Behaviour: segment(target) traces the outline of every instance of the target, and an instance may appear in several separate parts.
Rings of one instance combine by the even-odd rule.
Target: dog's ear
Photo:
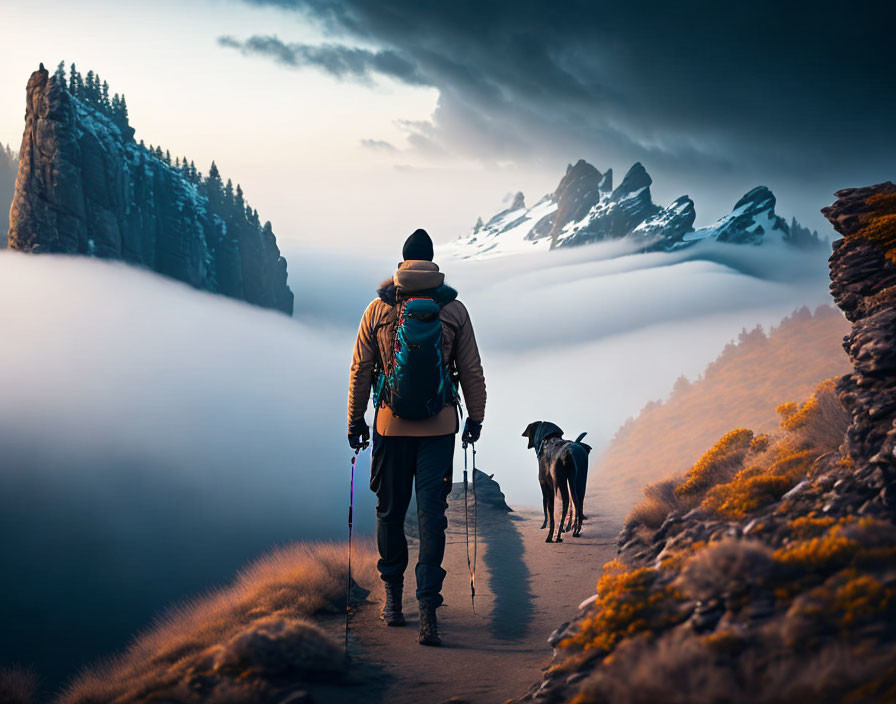
[[[528,449],[534,448],[534,441],[538,426],[540,425],[541,421],[537,421],[529,424],[523,432],[522,436],[528,438]]]

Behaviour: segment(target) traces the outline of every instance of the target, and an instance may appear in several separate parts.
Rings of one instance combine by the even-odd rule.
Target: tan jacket
[[[396,321],[395,298],[397,291],[404,294],[437,289],[439,295],[452,299],[441,307],[442,331],[442,352],[446,367],[456,366],[467,412],[474,421],[483,422],[486,402],[486,387],[480,357],[469,315],[464,305],[455,299],[456,293],[444,285],[444,276],[435,264],[428,261],[410,260],[402,263],[390,282],[385,282],[379,291],[380,297],[371,302],[362,317],[354,349],[350,375],[348,406],[348,425],[364,418],[372,387],[374,367],[377,362],[388,364],[391,359],[394,327]],[[436,416],[422,420],[411,420],[396,418],[384,403],[376,412],[376,429],[379,434],[389,436],[431,436],[455,433],[458,429],[457,414],[450,403]]]

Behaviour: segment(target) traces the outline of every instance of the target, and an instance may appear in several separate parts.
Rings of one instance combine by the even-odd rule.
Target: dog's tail
[[[581,432],[574,442],[582,446],[586,451],[586,453],[590,453],[592,447],[585,443],[581,442],[583,438],[587,435],[587,432]]]

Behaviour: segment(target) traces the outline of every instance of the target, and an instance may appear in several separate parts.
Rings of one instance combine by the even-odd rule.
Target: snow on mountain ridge
[[[500,212],[483,225],[480,217],[470,237],[458,239],[442,248],[444,254],[457,258],[482,258],[576,246],[605,240],[626,238],[637,241],[639,251],[672,251],[706,240],[737,244],[761,245],[765,242],[777,241],[798,248],[811,248],[823,244],[818,234],[800,226],[794,219],[790,225],[775,212],[776,198],[766,186],[758,186],[739,199],[731,212],[711,225],[694,231],[696,212],[693,200],[687,195],[681,196],[664,208],[654,203],[649,190],[653,180],[640,162],[634,163],[616,189],[612,189],[612,170],[603,173],[582,159],[574,165],[569,165],[556,190],[527,209],[523,193],[517,193],[511,207]]]

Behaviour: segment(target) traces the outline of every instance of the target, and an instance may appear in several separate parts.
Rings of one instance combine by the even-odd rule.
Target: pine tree
[[[125,96],[124,94],[121,95],[120,108],[119,110],[120,114],[120,119],[123,125],[127,126],[129,125],[128,116],[128,111]]]
[[[170,151],[166,149],[165,153],[164,160],[166,164],[171,165]]]
[[[225,204],[229,207],[233,206],[234,199],[234,195],[232,181],[228,177],[224,191]]]
[[[101,102],[104,108],[108,109],[110,108],[109,89],[108,83],[105,81],[103,81],[101,87]]]
[[[76,69],[75,63],[73,61],[70,66],[69,77],[69,90],[71,94],[80,99],[82,97],[83,89],[83,83],[81,75]]]
[[[222,180],[218,168],[213,160],[209,170],[208,176],[203,183],[203,191],[209,202],[210,207],[212,211],[221,214],[224,202],[224,196]]]
[[[54,74],[54,77],[56,80],[63,88],[66,87],[66,81],[65,66],[64,61],[60,61],[58,65]]]
[[[245,208],[244,195],[240,185],[237,184],[234,198],[234,202],[235,206],[242,216],[242,214]]]
[[[218,188],[222,188],[222,182],[219,171],[214,161],[212,161],[206,182],[209,183],[215,184]]]
[[[86,101],[90,104],[94,104],[95,80],[95,75],[93,70],[89,70],[85,77],[84,88],[84,96]]]

